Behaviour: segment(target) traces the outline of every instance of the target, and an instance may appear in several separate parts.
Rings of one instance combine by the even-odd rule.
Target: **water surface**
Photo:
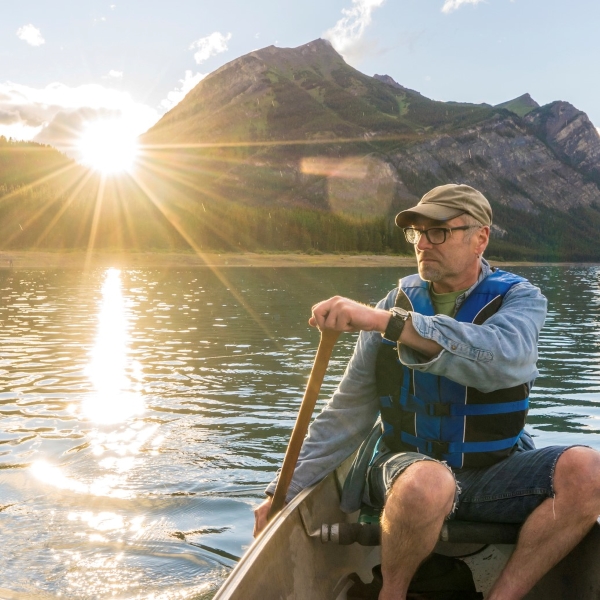
[[[369,303],[379,300],[409,269],[374,268],[314,269],[232,268],[215,273],[209,270],[100,270],[91,272],[0,270],[0,544],[0,598],[210,598],[251,541],[252,509],[262,499],[265,486],[279,466],[313,360],[318,336],[307,324],[311,304],[336,293]],[[537,445],[583,443],[600,449],[600,267],[513,268],[542,287],[550,301],[549,317],[540,341],[540,377],[536,383],[529,420]],[[338,342],[323,389],[321,404],[339,381],[355,337],[347,334]]]

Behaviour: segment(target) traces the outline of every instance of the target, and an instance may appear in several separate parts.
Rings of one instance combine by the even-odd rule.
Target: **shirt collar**
[[[456,306],[457,310],[477,286],[493,272],[490,264],[481,256],[481,270],[477,280],[475,283],[456,299]]]

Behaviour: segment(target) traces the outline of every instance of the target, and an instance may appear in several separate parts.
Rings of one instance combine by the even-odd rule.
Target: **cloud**
[[[90,108],[84,107],[79,109],[69,110],[61,110],[55,114],[51,121],[43,127],[37,135],[32,139],[37,142],[50,145],[66,151],[73,155],[74,140],[77,140],[89,123],[107,120],[117,120],[123,117],[120,111],[102,108]]]
[[[123,75],[123,71],[111,70],[110,70],[108,74],[108,77],[116,79],[122,79]]]
[[[323,34],[324,38],[329,40],[336,50],[345,56],[363,54],[366,49],[366,45],[363,38],[366,29],[372,21],[372,15],[373,11],[383,5],[386,0],[352,0],[352,7],[342,9],[343,17],[330,29]]]
[[[445,0],[444,4],[441,11],[445,13],[449,13],[460,8],[462,6],[468,4],[477,5],[485,0]]]
[[[31,24],[27,24],[17,30],[16,34],[18,38],[24,41],[33,46],[39,46],[45,43],[45,40],[41,34],[40,30]]]
[[[123,127],[135,135],[141,134],[154,124],[160,116],[158,111],[134,100],[128,93],[108,88],[98,84],[89,84],[73,87],[58,83],[53,83],[43,88],[34,88],[11,82],[0,83],[0,135],[17,139],[29,139],[52,145],[77,158],[76,146],[82,132],[91,122],[108,119],[121,121]]]
[[[228,50],[227,42],[231,39],[232,35],[231,33],[224,35],[219,32],[214,32],[208,36],[195,41],[190,45],[190,49],[198,49],[194,56],[197,64],[200,64],[215,55],[224,52]]]
[[[206,74],[199,73],[193,74],[191,70],[186,70],[184,78],[179,80],[181,85],[168,93],[166,98],[161,101],[160,106],[165,109],[170,110],[180,102],[186,95],[190,91],[203,79],[206,77]]]

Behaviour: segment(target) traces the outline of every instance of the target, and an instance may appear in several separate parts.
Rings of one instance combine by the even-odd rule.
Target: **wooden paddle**
[[[296,465],[298,458],[316,403],[332,352],[334,346],[341,332],[330,330],[322,330],[317,352],[306,389],[289,442],[267,519],[271,520],[284,506],[287,493]]]

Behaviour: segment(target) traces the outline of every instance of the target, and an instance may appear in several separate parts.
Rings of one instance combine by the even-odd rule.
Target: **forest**
[[[52,148],[29,142],[15,142],[0,138],[0,249],[76,250],[81,249],[153,251],[177,250],[330,253],[374,253],[411,254],[412,248],[405,242],[403,234],[394,224],[394,211],[375,217],[357,216],[320,207],[239,201],[232,190],[218,194],[212,188],[173,182],[156,175],[145,174],[104,177],[79,165]],[[600,256],[600,206],[579,207],[566,212],[545,208],[543,212],[529,213],[492,202],[496,222],[503,226],[493,234],[487,253],[489,257],[506,260],[591,261]]]

